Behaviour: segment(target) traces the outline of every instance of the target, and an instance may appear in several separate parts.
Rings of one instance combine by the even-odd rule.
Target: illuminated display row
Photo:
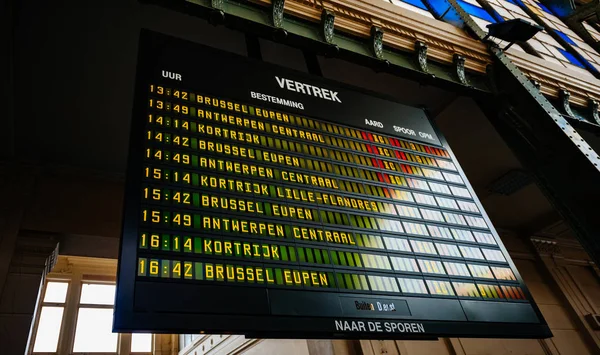
[[[204,155],[217,156],[226,156],[263,162],[267,164],[275,164],[297,169],[306,170],[360,179],[367,179],[387,184],[392,184],[448,194],[452,194],[470,198],[470,193],[462,187],[443,184],[439,182],[427,181],[404,175],[413,173],[420,176],[424,176],[423,170],[414,168],[403,170],[401,165],[373,158],[375,166],[367,169],[341,164],[335,164],[323,159],[306,159],[296,153],[290,154],[280,154],[281,149],[267,150],[261,150],[236,144],[232,144],[215,140],[208,140],[183,137],[175,135],[173,139],[177,142],[173,143],[151,141],[154,145],[167,146],[178,149],[192,150],[200,152]],[[168,159],[172,156],[163,156],[160,149],[153,156],[150,148],[146,148],[146,157],[158,160]],[[192,161],[188,157],[174,156],[174,162],[188,165],[197,166],[198,162]],[[455,179],[459,175],[451,174],[443,174],[447,181],[454,183],[462,184],[462,180]],[[440,172],[429,170],[427,178],[431,178]],[[183,145],[177,144],[184,141]],[[205,165],[209,162],[204,160]]]
[[[161,115],[165,112],[169,112],[194,119],[198,121],[196,127],[191,127],[192,122],[179,118],[179,123],[176,128],[193,132],[205,134],[226,134],[229,130],[235,138],[241,140],[245,138],[232,129],[218,128],[219,132],[207,132],[202,128],[207,123],[226,126],[233,126],[243,130],[264,132],[275,137],[283,136],[292,141],[303,143],[308,142],[315,146],[321,145],[325,147],[330,146],[372,154],[378,156],[384,156],[435,167],[439,167],[451,170],[456,170],[451,162],[433,157],[405,152],[401,149],[394,146],[387,146],[383,144],[385,136],[376,135],[377,142],[366,144],[344,137],[338,137],[296,129],[257,120],[238,117],[215,111],[175,104],[154,99],[149,99],[149,107],[157,110],[155,121],[162,120],[161,124],[167,126],[175,125],[175,119]],[[184,109],[185,113],[171,112],[174,107],[178,111]],[[369,138],[369,135],[365,134],[365,138]]]
[[[141,213],[141,221],[148,226],[157,226],[165,228],[175,228],[188,230],[202,231],[216,235],[227,234],[238,234],[242,236],[260,236],[270,238],[287,238],[291,240],[305,240],[317,242],[325,242],[337,244],[356,245],[356,242],[352,239],[341,237],[345,232],[336,239],[330,229],[324,229],[317,225],[306,225],[300,226],[270,222],[266,220],[249,220],[232,217],[220,217],[181,212],[175,212],[153,209],[144,209]],[[474,238],[472,231],[435,226],[430,226],[409,222],[403,222],[381,218],[373,218],[361,216],[351,216],[325,211],[320,211],[321,216],[349,220],[353,229],[366,229],[365,234],[374,231],[387,233],[410,234],[421,236],[429,236],[429,230],[434,234],[442,230],[459,241],[463,238]],[[462,257],[475,260],[484,260],[495,262],[506,263],[506,259],[500,250],[462,245],[456,247],[460,250],[460,254],[453,248],[449,246],[443,251],[451,256]],[[416,242],[411,245],[418,253],[438,255],[432,242]],[[388,245],[389,249],[408,252],[413,252],[405,243],[401,243],[402,239],[398,239],[399,243],[391,241]]]
[[[231,160],[216,159],[208,157],[199,157],[198,163],[200,169],[193,172],[189,170],[179,169],[175,170],[156,167],[144,167],[144,177],[151,181],[186,186],[219,190],[226,190],[231,186],[230,191],[257,194],[274,197],[280,195],[276,187],[274,192],[271,183],[272,179],[283,186],[284,197],[296,200],[313,202],[310,197],[315,195],[319,189],[338,199],[337,193],[343,193],[345,198],[350,198],[355,194],[357,198],[380,199],[388,201],[401,201],[416,204],[474,213],[481,213],[475,203],[446,196],[436,196],[424,193],[347,180],[320,176],[238,162]],[[411,179],[407,180],[403,177],[398,177],[397,181],[406,189],[415,185]],[[207,174],[206,172],[228,173],[235,176],[235,178]],[[304,187],[300,189],[291,186],[300,185]],[[245,178],[238,178],[241,174]]]
[[[284,225],[284,233],[289,238],[293,238],[300,239],[304,241],[321,242],[379,249],[386,249],[403,252],[412,252],[406,239],[395,237],[391,238],[374,235],[372,231],[369,231],[370,234],[362,234],[340,229],[318,228],[307,226]],[[419,237],[430,237],[445,240],[454,240],[468,244],[498,245],[493,237],[489,232],[473,231],[463,229],[429,225],[427,228],[429,235],[423,235]],[[256,235],[261,235],[269,237],[281,237],[284,235],[276,234],[265,234],[265,227],[264,230],[249,234]],[[150,215],[146,212],[143,218],[154,219],[155,223],[160,223],[160,214]],[[480,253],[468,253],[475,256],[474,259],[483,259]],[[217,231],[221,231],[221,226],[218,226]],[[427,248],[424,253],[428,253]],[[184,227],[188,227],[184,223]],[[377,230],[377,234],[381,231]],[[428,250],[436,250],[432,248]],[[383,241],[385,241],[385,248]]]
[[[211,211],[221,211],[241,215],[253,215],[259,217],[281,218],[349,225],[345,222],[340,223],[337,215],[332,219],[329,215],[329,208],[342,209],[352,211],[359,211],[363,214],[359,216],[350,214],[350,224],[354,218],[360,226],[368,222],[358,221],[362,217],[368,218],[368,213],[377,216],[382,214],[393,217],[399,217],[452,224],[477,228],[488,229],[486,222],[483,218],[427,208],[420,208],[397,204],[338,196],[324,193],[307,191],[305,195],[299,194],[294,199],[292,191],[287,191],[281,187],[272,185],[261,191],[259,186],[254,186],[255,189],[248,192],[257,192],[260,199],[254,198],[238,198],[239,194],[232,195],[236,189],[224,189],[215,193],[197,192],[186,190],[179,190],[151,187],[143,187],[143,198],[149,202],[189,209],[199,209]],[[277,197],[287,197],[286,200],[306,200],[308,206],[320,205],[328,208],[314,209],[297,204],[279,203]],[[199,180],[209,184],[210,178],[200,175]],[[275,198],[266,197],[260,192],[270,192]]]
[[[386,147],[373,143],[367,144],[345,137],[341,138],[320,133],[315,133],[294,128],[290,128],[253,119],[244,118],[220,113],[216,111],[192,108],[185,107],[190,117],[197,120],[198,122],[164,116],[160,112],[154,118],[149,116],[149,122],[153,122],[166,127],[171,127],[190,132],[207,134],[202,125],[207,123],[214,124],[220,127],[234,126],[245,131],[260,131],[278,137],[283,136],[289,139],[280,145],[285,146],[293,142],[308,143],[315,147],[322,146],[331,146],[344,149],[353,152],[358,151],[375,155],[401,159],[401,160],[433,166],[437,165],[436,158],[418,155],[398,149]],[[159,100],[150,99],[150,107],[166,107],[167,103]],[[220,132],[213,132],[208,134],[226,134],[229,130],[237,138],[236,131],[225,128],[219,128]],[[326,150],[321,154],[326,156],[328,151],[332,158],[335,154],[336,150]],[[261,136],[260,141],[264,144],[265,138]],[[246,140],[251,141],[245,136]]]
[[[443,149],[422,144],[405,141],[400,139],[383,136],[345,126],[327,122],[305,118],[281,112],[256,107],[214,97],[180,90],[167,88],[160,86],[150,85],[150,93],[161,95],[202,105],[209,107],[228,111],[240,115],[247,115],[281,123],[338,135],[344,137],[357,139],[361,140],[414,151],[421,153],[429,154],[441,157],[449,158],[449,154]],[[182,106],[174,110],[174,105],[168,108],[170,112],[187,114],[192,112],[184,113]],[[443,162],[452,163],[444,160]]]
[[[309,268],[292,268],[201,262],[184,261],[161,259],[138,258],[137,276],[142,277],[205,281],[250,285],[267,285],[283,287],[337,289],[341,291],[388,292],[396,294],[419,295],[448,296],[463,298],[474,298],[516,300],[526,300],[524,295],[519,286],[491,284],[486,283],[415,278],[405,278],[381,276],[369,274],[348,273],[307,269]]]
[[[185,253],[233,258],[245,258],[266,261],[276,261],[298,263],[305,263],[352,268],[377,269],[381,271],[391,271],[409,273],[433,274],[503,280],[508,281],[517,281],[510,268],[506,267],[448,261],[442,262],[436,259],[419,258],[343,250],[326,249],[299,245],[289,245],[250,241],[246,240],[233,240],[208,237],[198,237],[151,233],[141,233],[139,240],[139,248],[143,250]],[[411,248],[416,253],[429,254],[468,259],[481,252],[476,248],[444,243],[436,243],[414,240],[398,239],[384,236],[383,240],[390,252],[397,251],[396,247],[400,244],[404,252],[411,252]],[[364,246],[368,239],[382,239],[379,237],[359,234],[357,239],[350,232],[342,236],[360,248]]]
[[[324,180],[325,173],[336,177],[354,178],[359,181],[369,180],[383,184],[388,184],[420,190],[433,192],[461,198],[472,199],[471,195],[466,188],[397,175],[384,172],[371,171],[364,169],[355,169],[338,167],[334,169],[334,165],[312,160],[300,158],[288,155],[250,148],[246,148],[217,142],[210,142],[199,140],[197,151],[201,153],[200,155],[180,151],[168,150],[160,148],[145,148],[145,158],[151,161],[166,164],[170,163],[184,167],[198,168],[209,163],[208,159],[232,156],[234,158],[245,158],[264,167],[270,167],[274,168],[282,166],[296,170],[299,175],[304,175],[300,172],[308,170],[319,173],[324,185],[327,187],[327,182],[332,180]],[[330,183],[330,187],[335,187]]]
[[[478,242],[478,243],[495,245],[497,244],[493,236],[489,233],[456,228],[451,228],[428,225],[429,235],[436,238],[453,239],[469,242]],[[199,186],[202,181],[199,174],[166,169],[152,168],[145,168],[145,175],[160,181],[187,184],[185,185]],[[430,195],[426,195],[401,191],[403,196],[409,197],[398,198],[398,200],[409,201],[416,201],[428,205],[435,202],[438,198]],[[170,190],[169,198],[177,203],[185,200],[185,196],[177,195]],[[144,198],[152,198],[163,199],[164,193],[157,197],[144,188],[143,193]],[[395,192],[391,189],[392,199],[395,196],[400,196],[400,192]],[[388,195],[382,192],[379,196],[383,197]],[[411,199],[414,194],[415,200]],[[301,194],[297,192],[298,196]]]
[[[370,156],[358,154],[351,150],[345,151],[322,148],[315,144],[299,143],[293,141],[276,138],[224,128],[217,125],[198,124],[181,119],[173,119],[161,116],[156,116],[151,114],[148,118],[149,123],[161,129],[147,130],[147,140],[157,143],[181,148],[200,149],[200,144],[207,139],[201,139],[209,136],[214,140],[240,148],[239,144],[245,146],[256,145],[278,151],[283,151],[302,157],[311,156],[316,158],[324,164],[331,166],[330,162],[379,168],[405,174],[417,176],[464,185],[460,176],[456,174],[411,164],[426,164],[432,161],[431,158],[419,158],[407,153],[385,149],[381,155],[374,154]],[[381,156],[411,162],[410,164],[400,163],[381,158]],[[173,129],[184,132],[184,134],[168,132],[170,125],[177,125]],[[196,137],[185,134],[196,134]]]
[[[331,171],[335,165],[339,170],[348,168],[352,177],[352,171],[359,171],[351,165],[363,166],[412,175],[459,184],[464,184],[461,178],[456,174],[396,162],[379,158],[375,156],[370,157],[352,152],[334,151],[303,143],[296,143],[260,135],[228,130],[202,124],[194,125],[192,121],[189,126],[196,129],[200,132],[200,137],[209,136],[212,140],[203,139],[168,132],[155,130],[147,132],[147,139],[152,142],[185,149],[203,150],[214,151],[218,149],[227,154],[236,155],[250,155],[245,157],[254,158],[251,153],[244,153],[253,149],[248,146],[253,145],[269,148],[265,151],[283,151],[291,154],[290,158],[282,159],[283,163],[293,166],[297,164],[298,159],[313,170],[322,171]],[[161,116],[156,117],[151,114],[148,120],[161,126],[159,122],[165,122]],[[184,120],[177,120],[178,125],[188,126],[188,122]],[[306,156],[314,156],[316,160],[301,158]],[[405,153],[400,152],[397,156],[405,157]],[[344,165],[330,163],[335,161]],[[237,137],[244,137],[240,141]],[[218,147],[216,141],[220,141]]]
[[[200,121],[207,121],[213,124],[225,124],[247,129],[260,130],[261,126],[259,122],[254,122],[249,120],[248,124],[241,118],[202,109],[155,99],[149,99],[149,107],[157,110],[157,117],[163,117],[161,113],[168,113],[177,114],[186,117],[195,118]],[[397,149],[392,146],[380,148],[373,141],[370,145],[354,144],[360,150],[377,155],[384,155],[407,161],[416,162],[430,166],[456,171],[456,168],[452,162],[442,159],[407,153]],[[328,136],[314,133],[313,134],[305,133],[303,138],[312,137],[308,141],[316,145],[323,143],[336,146],[343,143],[343,140],[349,141],[346,137],[338,139],[332,139]],[[274,125],[270,125],[271,129],[267,133],[287,136],[291,139],[303,137],[298,132],[303,132],[292,129],[287,130],[279,126]],[[388,137],[376,135],[382,141]],[[368,139],[370,136],[365,133],[364,138]],[[204,123],[198,123],[199,127]]]
[[[339,188],[338,179],[330,182],[332,191],[321,192],[316,189],[306,188],[296,188],[288,184],[290,178],[287,173],[282,176],[287,176],[287,180],[274,182],[257,179],[239,178],[233,178],[226,176],[209,174],[200,170],[196,173],[177,171],[177,178],[185,178],[175,182],[205,190],[229,192],[279,199],[287,199],[302,202],[357,209],[371,212],[396,213],[390,206],[383,208],[376,198],[381,197],[387,202],[391,200],[404,201],[431,206],[439,206],[446,209],[461,210],[466,212],[479,213],[478,207],[472,202],[457,200],[453,198],[414,193],[408,191],[391,189],[393,192],[383,190],[381,186],[366,185],[350,182],[355,187],[351,192],[355,194],[355,190],[367,192],[356,198],[346,194],[347,190]],[[164,199],[160,193],[154,200],[168,200],[170,195],[165,195]],[[147,177],[151,168],[145,168]],[[167,180],[157,178],[161,182],[170,182]],[[417,218],[421,218],[420,213],[416,212]],[[169,171],[164,174],[175,174]],[[336,194],[344,192],[344,196]],[[144,198],[149,197],[146,192]],[[400,214],[407,214],[404,210]]]
[[[406,182],[410,181],[411,187],[449,194],[452,194],[451,189],[462,191],[462,195],[471,197],[465,189],[457,186],[449,187],[438,182],[428,182],[408,176],[406,181],[402,175],[415,175],[443,181],[442,174],[437,171],[384,161],[372,158],[372,165],[368,165],[371,169],[365,169],[344,164],[336,164],[322,158],[312,159],[306,159],[297,153],[287,154],[280,154],[281,149],[263,150],[236,144],[231,144],[217,140],[207,140],[174,135],[173,139],[177,142],[183,141],[181,145],[167,141],[160,141],[150,140],[156,146],[198,151],[213,156],[226,155],[264,162],[268,164],[280,164],[290,167],[361,179],[367,179],[387,184],[391,183],[408,186]],[[152,157],[148,147],[146,157],[161,160],[167,158],[160,153]],[[176,163],[190,164],[192,162],[187,159],[180,161],[175,160]],[[452,175],[446,178],[453,183],[459,182]],[[168,133],[159,132],[155,134],[162,137]],[[265,147],[271,147],[268,143]],[[372,170],[374,167],[377,171]]]
[[[297,220],[312,226],[324,225],[349,227],[393,233],[407,234],[419,236],[430,236],[429,229],[442,228],[437,226],[398,219],[376,217],[326,210],[320,210],[280,204],[267,204],[264,210],[255,210],[260,202],[256,202],[256,206],[245,204],[244,210],[253,209],[252,213],[268,211],[262,218],[267,218],[275,220],[292,221]],[[168,212],[161,213],[160,211],[143,209],[142,214],[142,221],[157,223],[161,222],[181,226],[192,227],[191,220],[171,220]],[[233,218],[237,217],[244,218],[247,214],[238,212],[240,207],[236,205],[236,209],[221,209]],[[198,219],[194,221],[194,228],[200,224],[200,215],[192,213],[194,211],[184,211],[175,215],[189,218],[193,215]],[[447,214],[446,219],[452,220],[454,224],[467,227],[467,223],[458,218],[462,215]],[[235,204],[230,199],[229,203]]]

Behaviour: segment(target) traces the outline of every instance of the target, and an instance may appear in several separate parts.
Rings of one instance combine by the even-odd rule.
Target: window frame
[[[114,305],[88,304],[80,304],[81,295],[84,284],[105,284],[116,285],[115,272],[111,272],[111,268],[105,268],[102,262],[97,265],[90,267],[89,263],[94,261],[86,260],[87,265],[79,269],[67,260],[67,270],[62,270],[50,273],[41,286],[35,313],[32,323],[27,355],[81,355],[85,354],[96,355],[153,355],[155,347],[156,336],[152,333],[151,348],[149,352],[131,352],[132,333],[118,333],[116,352],[73,352],[78,315],[81,308],[105,309],[114,309]],[[34,352],[35,341],[38,333],[41,311],[43,306],[59,306],[64,308],[59,334],[56,352]],[[68,282],[68,287],[64,303],[48,302],[43,302],[49,282]]]
[[[31,333],[29,337],[31,343],[27,350],[27,354],[46,355],[58,354],[58,350],[65,320],[66,312],[66,308],[68,293],[71,288],[71,283],[69,279],[46,279],[43,284],[36,307],[36,311],[31,328]],[[41,312],[44,307],[62,307],[63,309],[62,318],[60,324],[60,329],[56,347],[56,352],[35,352],[33,351],[38,332],[40,318],[41,316]],[[65,296],[65,301],[61,303],[57,302],[45,302],[44,299],[46,295],[48,283],[57,282],[67,283],[67,293]]]

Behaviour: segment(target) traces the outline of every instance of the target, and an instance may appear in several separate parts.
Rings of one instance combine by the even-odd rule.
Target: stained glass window
[[[585,21],[581,23],[584,27],[589,33],[596,41],[600,41],[600,32],[595,28],[591,25],[585,22]]]
[[[574,32],[547,8],[540,2],[533,0],[522,0],[524,4],[542,19],[546,26],[544,27],[551,27],[561,38],[574,47],[580,55],[597,69],[600,69],[600,56],[595,52],[593,48],[586,43]],[[585,68],[584,63],[571,54],[564,50],[559,48],[562,54],[570,60],[572,64]]]
[[[419,0],[403,0],[405,1],[397,0],[388,0],[393,4],[400,7],[404,8],[430,18],[434,18],[425,5]]]
[[[473,20],[482,28],[485,29],[487,25],[491,23],[495,23],[497,21],[485,10],[484,10],[476,0],[457,0],[458,4],[461,6],[464,11],[471,15]]]
[[[539,54],[543,58],[548,61],[570,69],[589,74],[588,71],[581,67],[582,64],[577,61],[573,61],[574,57],[569,53],[553,38],[544,30],[537,33],[534,37],[527,41]],[[494,10],[502,16],[505,20],[516,19],[522,19],[531,23],[535,23],[518,4],[522,0],[514,0],[510,1],[504,0],[487,0]],[[540,13],[549,14],[538,7],[532,4],[529,7],[536,13]],[[526,4],[522,3],[524,7]]]

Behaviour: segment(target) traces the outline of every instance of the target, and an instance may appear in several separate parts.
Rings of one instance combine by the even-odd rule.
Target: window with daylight
[[[46,287],[45,293],[42,302],[37,328],[33,350],[34,353],[53,353],[57,351],[58,342],[64,313],[67,291],[69,286],[69,282],[49,282]]]
[[[541,57],[548,61],[579,72],[591,75],[576,58],[551,37],[546,29],[537,33],[534,37],[527,41]],[[528,16],[521,6],[527,6],[520,0],[487,0],[494,10],[506,20],[515,19],[522,19],[536,25],[536,22]],[[536,13],[541,13],[542,11],[539,7],[536,11],[532,10]],[[533,9],[533,6],[528,7]]]
[[[489,14],[476,0],[457,0],[458,3],[464,11],[468,13],[478,25],[485,29],[488,24],[496,22],[498,17],[494,18],[494,16]],[[386,0],[395,5],[409,10],[430,18],[435,18],[435,17],[427,6],[425,0]],[[439,9],[444,9],[451,5],[443,0],[429,0],[431,5],[435,7],[434,13],[439,12],[441,13],[437,13],[438,17],[444,17],[445,19],[449,16]]]
[[[118,339],[116,334],[111,332],[112,324],[112,315],[115,289],[115,285],[96,284],[84,283],[82,287],[76,323],[73,352],[116,352]]]
[[[153,338],[152,334],[122,334],[112,333],[112,324],[115,290],[115,284],[98,281],[66,279],[68,280],[48,280],[44,288],[42,300],[34,328],[33,341],[30,353],[35,354],[86,354],[91,353],[114,354],[151,354]]]
[[[473,19],[482,29],[486,30],[487,25],[497,22],[495,18],[484,9],[480,5],[476,0],[457,0],[458,3],[464,11],[468,13]]]

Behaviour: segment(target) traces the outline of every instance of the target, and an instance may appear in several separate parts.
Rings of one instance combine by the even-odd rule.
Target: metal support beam
[[[522,72],[494,43],[487,42],[494,61],[488,73],[493,81],[491,86],[495,91],[495,97],[491,99],[481,98],[478,102],[485,114],[524,166],[531,170],[538,185],[558,211],[574,230],[580,242],[598,266],[600,263],[600,217],[600,204],[596,203],[600,195],[600,157]],[[469,31],[483,41],[486,34],[458,4],[455,0],[448,0],[464,22]]]
[[[572,117],[576,117],[571,108],[570,105],[569,98],[570,100],[570,93],[567,91],[563,89],[562,88],[559,92],[559,99],[563,113],[567,115]]]
[[[428,47],[427,44],[420,41],[416,41],[415,44],[416,61],[418,65],[420,70],[425,73],[428,73],[429,71],[427,63],[427,51]]]
[[[334,13],[327,10],[323,10],[321,18],[322,20],[322,31],[323,39],[328,43],[332,44],[334,37],[334,29],[335,17]]]
[[[597,101],[589,98],[588,103],[588,108],[589,114],[595,123],[596,122],[599,126],[600,124],[600,117],[598,111],[599,105]]]
[[[372,50],[375,57],[382,60],[384,59],[383,52],[383,32],[380,28],[376,26],[372,26],[371,28],[371,32]]]
[[[281,28],[283,25],[284,8],[285,0],[273,0],[272,3],[272,25],[277,28]]]
[[[600,2],[596,1],[592,1],[578,8],[570,14],[565,16],[561,16],[561,18],[567,25],[567,26],[583,39],[586,43],[596,50],[596,52],[600,53],[600,44],[587,30],[583,25],[582,22],[591,17],[597,17],[600,12]]]
[[[465,73],[465,63],[466,59],[462,56],[458,54],[454,54],[453,61],[454,61],[455,69],[456,74],[458,79],[462,84],[467,85],[469,85],[468,84]]]

